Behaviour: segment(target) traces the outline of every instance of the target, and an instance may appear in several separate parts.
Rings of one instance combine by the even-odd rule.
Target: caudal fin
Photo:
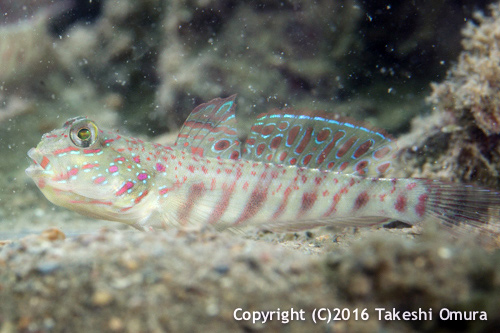
[[[428,197],[426,210],[427,214],[427,219],[432,219],[437,220],[455,234],[479,233],[480,240],[489,243],[494,242],[500,247],[500,193],[494,190],[472,185],[467,185],[434,180],[428,182]]]

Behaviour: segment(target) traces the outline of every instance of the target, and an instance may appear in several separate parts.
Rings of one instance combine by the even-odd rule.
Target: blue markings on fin
[[[277,164],[294,165],[353,174],[372,176],[382,176],[391,166],[392,153],[395,149],[395,145],[391,138],[379,131],[335,115],[322,112],[307,114],[288,109],[284,111],[275,110],[257,117],[257,121],[253,125],[246,143],[247,148],[244,152],[242,158]]]
[[[236,94],[224,99],[218,98],[206,103],[200,105],[193,110],[185,122],[177,138],[175,145],[180,149],[185,150],[195,155],[235,159],[241,156],[240,149],[241,143],[238,138],[237,123],[234,112]]]
[[[184,124],[178,136],[176,143],[176,147],[196,155],[235,159],[242,158],[270,163],[307,167],[346,173],[370,176],[382,176],[389,170],[396,147],[392,139],[382,131],[376,130],[348,119],[327,112],[301,112],[290,109],[282,110],[274,110],[257,116],[246,141],[242,143],[239,139],[235,114],[235,95],[225,99],[215,99],[194,109]]]

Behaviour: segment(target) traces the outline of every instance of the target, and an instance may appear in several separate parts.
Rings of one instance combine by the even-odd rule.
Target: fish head
[[[140,140],[120,135],[116,132],[100,129],[95,122],[84,117],[79,117],[68,120],[61,128],[44,134],[36,148],[31,148],[28,153],[32,163],[26,170],[27,175],[33,179],[38,187],[48,200],[55,204],[95,218],[119,221],[134,225],[138,220],[145,219],[151,210],[144,206],[154,206],[148,195],[153,173],[148,170],[147,165],[142,166],[138,154],[143,148],[144,143]]]

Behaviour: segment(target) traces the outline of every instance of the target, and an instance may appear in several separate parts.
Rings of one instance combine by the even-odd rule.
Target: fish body
[[[396,148],[393,140],[385,133],[337,116],[321,112],[299,112],[292,110],[274,110],[258,116],[246,140],[240,139],[234,114],[235,96],[224,99],[216,99],[195,108],[185,123],[174,146],[168,147],[125,136],[99,127],[91,120],[81,117],[68,120],[63,127],[44,135],[39,145],[28,153],[33,162],[27,172],[47,198],[54,203],[93,217],[123,222],[143,230],[170,227],[197,227],[212,226],[218,229],[238,229],[251,226],[282,230],[306,229],[322,225],[369,225],[397,220],[414,225],[426,221],[434,221],[447,226],[469,225],[485,230],[498,224],[500,197],[497,192],[479,187],[442,182],[437,180],[388,178],[384,175],[391,169]]]

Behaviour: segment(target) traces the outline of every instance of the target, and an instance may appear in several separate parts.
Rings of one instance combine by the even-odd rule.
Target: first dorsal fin
[[[258,116],[245,143],[242,153],[242,158],[271,163],[300,166],[367,176],[380,176],[386,173],[391,167],[393,155],[396,149],[395,143],[389,135],[379,130],[372,129],[368,126],[335,114],[319,111],[299,111],[291,109],[284,110],[273,110]]]
[[[236,94],[226,98],[217,98],[196,107],[188,117],[180,131],[176,141],[175,145],[181,149],[187,150],[196,155],[203,156],[226,158],[236,159],[240,157],[240,141],[238,137],[237,124],[234,112]]]

